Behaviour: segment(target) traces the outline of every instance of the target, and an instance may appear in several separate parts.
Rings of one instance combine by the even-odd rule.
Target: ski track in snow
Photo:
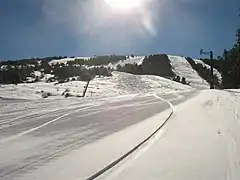
[[[102,179],[110,179],[119,180],[124,179],[128,180],[133,179],[143,180],[148,179],[152,180],[156,179],[175,180],[197,179],[212,180],[210,179],[227,180],[236,180],[240,179],[240,126],[239,121],[240,103],[240,95],[237,93],[231,93],[223,91],[213,90],[204,90],[196,97],[176,107],[176,113],[174,116],[164,128],[160,136],[148,151],[141,156],[135,159],[126,168],[120,167],[121,170],[116,169],[117,177],[114,170]]]
[[[95,102],[92,106],[89,106],[83,109],[84,105],[81,104],[80,109],[75,106],[71,109],[69,113],[64,114],[64,110],[62,115],[56,118],[38,126],[24,131],[10,137],[1,139],[0,146],[4,147],[6,143],[10,143],[11,147],[16,142],[22,143],[20,142],[27,137],[25,136],[39,130],[40,128],[44,128],[57,121],[79,111],[90,109],[91,110],[80,117],[82,118],[91,115],[110,110],[120,108],[136,107],[136,110],[130,110],[121,114],[121,116],[136,112],[143,109],[147,106],[156,103],[151,101],[155,98],[151,98],[143,101],[139,101],[138,103],[130,104],[122,104],[124,105],[119,104],[118,106],[106,108],[99,106],[105,102],[100,101],[99,103]],[[78,135],[77,139],[73,139],[72,141],[66,143],[64,148],[62,147],[58,150],[51,149],[53,153],[47,153],[43,156],[39,156],[37,152],[33,154],[33,156],[28,163],[23,163],[23,165],[19,167],[15,165],[17,167],[11,167],[8,172],[4,177],[25,169],[33,168],[34,166],[38,164],[42,161],[46,161],[53,158],[58,156],[63,153],[75,148],[81,146],[87,142],[81,141],[81,136]],[[53,135],[52,138],[57,139],[62,141],[67,137],[65,136],[70,136],[74,135],[75,137],[75,132],[68,131],[62,134],[57,135]],[[82,136],[86,133],[89,134],[97,133],[97,136],[101,136],[95,129],[95,133],[91,127],[83,127],[87,130],[83,130]],[[26,116],[22,116],[20,119],[24,120],[20,124],[19,119],[15,118],[16,124],[11,124],[14,126],[20,125],[26,123],[25,121]],[[108,100],[106,105],[113,103],[117,104],[117,98],[113,98],[110,100],[112,101]],[[126,98],[126,101],[131,100],[135,96],[130,96]],[[44,105],[42,106],[37,105],[35,108],[40,108],[40,107],[44,109]],[[49,148],[47,143],[46,149],[52,148],[50,145]],[[9,169],[6,166],[3,170]],[[56,106],[52,101],[53,107]],[[92,136],[91,138],[95,139],[96,137]],[[99,127],[100,132],[101,134],[101,127]],[[27,105],[22,108],[27,108]],[[40,112],[45,113],[45,112],[40,110]],[[45,104],[44,100],[41,102]],[[14,106],[18,106],[15,103]],[[116,115],[115,118],[119,118]],[[94,127],[94,124],[90,125]],[[96,126],[100,126],[97,123]],[[78,131],[82,129],[78,128]],[[20,109],[24,111],[21,107]],[[7,109],[4,110],[7,112]],[[51,141],[50,139],[47,141]],[[19,155],[21,151],[20,149]],[[7,152],[2,151],[5,153]],[[8,128],[11,129],[11,127]]]
[[[126,169],[132,165],[133,165],[134,161],[135,161],[139,158],[151,148],[154,144],[161,136],[163,131],[162,129],[164,126],[170,119],[175,112],[175,109],[172,103],[160,97],[156,94],[154,94],[154,97],[168,104],[171,110],[168,117],[159,127],[156,127],[156,130],[149,136],[139,144],[136,146],[137,148],[133,151],[128,152],[126,157],[113,166],[110,167],[110,171],[109,173],[107,168],[107,172],[104,172],[107,174],[103,174],[103,178],[101,175],[99,178],[100,179],[104,179],[109,180],[114,179]],[[92,180],[97,178],[91,178],[88,180],[92,179]]]
[[[229,167],[227,172],[226,173],[226,179],[228,180],[232,180],[239,179],[240,175],[240,139],[236,137],[239,137],[240,121],[240,115],[239,117],[240,109],[240,97],[237,93],[232,92],[227,95],[229,96],[217,97],[216,103],[217,102],[218,102],[219,112],[221,112],[222,120],[223,121],[227,119],[232,122],[232,126],[229,126],[227,132],[225,132],[225,135],[228,141],[228,159]],[[220,102],[219,101],[220,98],[224,98],[225,103],[224,104]],[[231,119],[229,115],[226,114],[231,114]],[[225,113],[227,109],[228,113]]]
[[[104,101],[96,99],[93,103],[89,103],[87,100],[82,102],[77,100],[74,101],[70,100],[49,100],[48,114],[45,111],[47,102],[43,100],[35,104],[35,101],[32,101],[33,107],[38,109],[40,114],[43,113],[44,115],[37,118],[35,122],[42,122],[41,118],[47,119],[49,121],[34,127],[35,123],[34,121],[29,121],[32,119],[31,115],[22,116],[20,119],[15,119],[16,123],[12,122],[12,126],[4,128],[5,132],[15,132],[13,131],[9,131],[10,129],[14,130],[14,127],[20,126],[27,123],[33,127],[17,134],[7,139],[3,138],[1,144],[0,142],[1,150],[2,162],[0,162],[1,170],[2,172],[1,177],[5,179],[10,179],[16,174],[28,171],[30,172],[37,168],[41,168],[41,166],[48,162],[52,162],[72,151],[77,148],[84,146],[89,143],[112,133],[110,130],[103,130],[105,127],[98,122],[83,126],[84,127],[78,126],[70,130],[63,129],[59,133],[53,129],[57,124],[64,124],[72,126],[71,123],[73,117],[77,117],[74,113],[79,110],[90,107],[92,107],[84,110],[84,114],[79,117],[83,118],[96,116],[97,119],[99,113],[103,114],[109,112],[114,119],[116,119],[112,124],[110,119],[103,120],[116,126],[123,121],[122,117],[132,117],[128,115],[143,113],[146,108],[154,109],[155,108],[158,113],[158,106],[162,103],[150,94],[148,95],[145,94],[141,95],[132,95],[120,98],[118,97],[108,99]],[[59,104],[60,101],[62,109],[67,107],[71,104],[73,107],[57,113],[51,117],[58,116],[52,120],[46,117],[51,115],[51,107],[53,111]],[[31,101],[27,101],[25,105],[18,107],[17,103],[8,104],[10,109],[14,107],[22,112],[31,104]],[[174,101],[178,101],[182,95],[179,95],[163,94],[168,98]],[[7,108],[4,108],[5,117],[7,117]],[[119,112],[119,109],[128,109],[128,111]],[[15,149],[19,149],[17,154],[13,153]],[[111,111],[120,113],[115,115],[110,112]],[[8,154],[12,154],[10,158],[6,158]],[[45,131],[49,133],[43,136]],[[8,121],[12,118],[11,114]],[[68,114],[64,113],[68,111],[70,112]],[[32,151],[33,149],[37,149],[37,151]],[[137,116],[131,120],[131,121],[138,117]],[[127,88],[132,85],[130,83]],[[148,115],[148,111],[144,112]],[[85,140],[87,136],[89,140]],[[95,154],[94,152],[89,154]],[[11,160],[15,160],[12,163]],[[120,131],[121,127],[118,128]]]
[[[240,98],[239,93],[214,90],[204,90],[195,98],[176,107],[176,113],[171,121],[160,132],[153,140],[149,142],[149,146],[144,148],[130,161],[126,165],[118,167],[120,170],[113,171],[113,175],[103,176],[103,179],[154,179],[154,177],[168,180],[173,179],[180,180],[191,179],[197,175],[202,179],[238,180],[240,176],[240,140],[239,135],[240,123],[239,119],[240,107]],[[31,157],[31,161],[23,163],[22,166],[4,166],[1,171],[8,171],[10,179],[12,173],[20,172],[27,169],[35,176],[38,170],[34,170],[37,166],[40,170],[45,168],[37,165],[53,159],[56,160],[66,153],[85,145],[87,142],[80,138],[83,136],[88,136],[94,140],[98,136],[105,136],[107,132],[102,132],[98,123],[86,126],[81,130],[82,134],[70,141],[63,140],[76,135],[74,134],[82,128],[71,131],[64,131],[60,134],[52,134],[52,140],[48,136],[46,140],[56,144],[56,150],[49,143],[40,148],[47,149],[52,149],[52,153],[47,153],[43,156],[35,152]],[[141,96],[137,95],[128,97],[119,104],[117,97],[105,101],[108,110],[118,110],[118,108],[129,108],[135,106],[131,111],[122,113],[140,112],[150,105],[154,105],[157,102],[151,102],[154,98],[139,100],[147,95]],[[103,103],[101,99],[92,104],[94,106],[91,111],[87,109],[85,115],[90,116],[103,112],[106,107],[100,107],[98,103]],[[35,147],[34,143],[41,143],[42,140],[33,142],[29,139],[25,137],[27,133],[17,138],[20,140],[16,146],[12,146],[8,151],[12,151],[18,146],[22,148],[28,148],[19,146],[22,143],[26,143],[30,141],[29,145]],[[77,101],[72,102],[68,100],[65,101],[75,106],[69,109],[72,112],[76,111],[78,107],[83,108],[88,105]],[[9,108],[14,107],[22,112],[30,102],[25,102],[24,107],[19,107],[15,104],[8,104]],[[125,84],[125,78],[121,78],[126,90],[135,84],[133,80]],[[177,92],[171,102],[181,99],[183,95]],[[43,101],[35,104],[35,108],[39,107],[43,108],[47,103]],[[58,105],[57,101],[50,101],[50,107],[54,110]],[[8,160],[3,158],[5,153],[8,153],[3,151],[4,145],[2,142],[1,152],[3,161],[0,164]],[[51,130],[53,122],[51,122],[39,127],[45,129],[48,125]],[[64,145],[59,150],[57,142],[61,140]],[[66,123],[71,119],[71,113],[65,117]],[[16,138],[5,142],[5,143],[16,142]],[[132,99],[136,99],[133,104],[126,103]],[[5,105],[4,112],[4,116],[7,117],[7,109]],[[30,130],[29,134],[33,133],[39,129]],[[168,98],[169,94],[165,93],[161,95]],[[137,83],[142,77],[130,77],[137,78]],[[8,173],[1,177],[8,178]],[[8,121],[12,118],[10,112]],[[93,126],[99,127],[93,131]],[[26,150],[26,154],[31,153]],[[18,154],[22,153],[20,149]],[[46,177],[40,175],[39,173],[39,177]],[[143,90],[145,85],[142,84]],[[20,119],[24,119],[23,115]],[[55,121],[63,121],[59,119]],[[93,150],[93,154],[97,153]],[[66,102],[65,107],[68,107]],[[62,105],[63,110],[65,105]],[[13,110],[13,115],[16,115]],[[22,179],[26,178],[27,174]]]
[[[6,143],[6,142],[14,140],[20,137],[28,134],[41,128],[46,126],[59,120],[71,114],[81,111],[83,111],[90,108],[91,107],[87,107],[85,108],[81,108],[74,111],[73,112],[64,114],[58,117],[43,124],[39,126],[29,129],[18,134],[7,138],[3,139],[0,140],[0,143]]]

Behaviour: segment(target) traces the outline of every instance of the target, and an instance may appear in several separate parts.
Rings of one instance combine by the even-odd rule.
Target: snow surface
[[[240,93],[240,89],[227,89],[226,91],[238,93]]]
[[[178,76],[183,77],[185,77],[187,82],[190,82],[190,85],[197,88],[209,88],[209,84],[204,79],[200,77],[196,71],[195,71],[184,57],[176,56],[174,56],[168,55],[169,59],[171,62],[173,72]]]
[[[76,59],[82,59],[87,60],[91,58],[92,57],[76,57],[72,58],[66,58],[57,60],[53,60],[49,62],[49,65],[53,65],[59,63],[59,64],[64,63],[65,64],[70,61],[74,61]]]
[[[38,180],[44,179],[48,180],[53,179],[61,180],[70,179],[86,179],[104,167],[111,162],[115,160],[137,145],[140,142],[152,133],[155,129],[157,127],[163,123],[168,116],[171,110],[167,110],[162,113],[147,119],[136,124],[128,127],[121,131],[115,133],[104,138],[76,149],[59,158],[57,158],[48,163],[33,169],[25,174],[18,176],[19,180],[27,180],[33,179]],[[28,136],[23,136],[21,141],[17,143],[12,143],[12,148],[19,148],[19,154],[20,153],[25,150],[28,146],[33,147],[38,146],[41,142],[45,140],[50,141],[53,137],[45,136],[44,138],[40,138]],[[0,164],[9,161],[6,157],[10,153],[7,148],[3,148],[0,157],[4,160]],[[91,129],[89,128],[86,133],[90,133]],[[16,146],[22,144],[20,147]],[[15,159],[17,161],[17,154]],[[128,143],[125,143],[127,139]],[[23,156],[24,154],[19,155]]]
[[[41,77],[41,74],[43,74],[39,71],[34,71],[33,73],[36,77],[38,77],[36,76]]]
[[[240,94],[231,92],[214,90],[202,90],[199,95],[188,101],[175,107],[174,115],[162,129],[158,134],[139,150],[131,155],[115,167],[98,179],[130,180],[134,179],[139,180],[143,180],[147,179],[152,180],[158,179],[171,180],[186,180],[199,179],[210,180],[214,179],[221,180],[240,180]],[[171,111],[167,110],[142,122],[132,126],[75,150],[42,166],[33,169],[27,173],[20,175],[17,179],[27,180],[34,179],[56,179],[60,180],[71,179],[86,179],[94,173],[100,170],[108,164],[128,151],[145,138],[164,122],[164,121]],[[29,137],[25,137],[16,145],[23,149],[27,147],[23,145],[35,146],[40,143],[44,139]],[[8,152],[4,150],[1,156],[3,160],[0,164],[8,161],[7,156]],[[92,159],[88,156],[92,154]],[[52,137],[45,137],[47,139]]]
[[[17,100],[1,102],[0,139],[0,175],[4,180],[11,179],[21,179],[21,173],[23,173],[25,168],[29,170],[27,175],[24,179],[78,179],[82,176],[89,176],[104,165],[109,163],[110,158],[116,159],[120,153],[124,153],[138,142],[133,141],[126,146],[121,145],[127,137],[123,132],[110,137],[102,141],[96,141],[109,134],[104,128],[102,121],[104,121],[103,117],[107,118],[106,124],[112,125],[110,123],[121,125],[122,116],[133,112],[131,107],[139,107],[134,110],[139,110],[142,103],[147,105],[151,103],[155,100],[154,107],[156,103],[163,104],[153,97],[140,99],[134,101],[135,96],[130,95],[126,96],[106,98],[99,100],[75,99],[24,101],[20,101],[20,103],[16,103]],[[148,133],[142,124],[139,128],[131,127],[130,134],[140,141]],[[129,107],[127,113],[122,112],[120,109],[125,106]],[[90,114],[97,117],[93,122]],[[116,149],[110,152],[113,145]],[[114,114],[119,110],[118,117]],[[97,150],[97,153],[92,154],[93,150]],[[118,120],[109,119],[111,116]],[[141,109],[146,109],[144,104]],[[82,118],[85,116],[85,124]],[[94,141],[97,143],[88,144]],[[156,127],[153,123],[152,128]],[[103,116],[98,115],[103,114]],[[79,151],[74,151],[76,149]]]
[[[187,90],[191,90],[192,88],[188,86],[180,84],[164,78],[158,76],[142,75],[134,75],[126,73],[118,72],[113,72],[113,76],[109,77],[97,77],[90,82],[86,95],[86,97],[109,97],[122,95],[129,94],[135,94],[153,92],[157,92],[166,93]],[[71,81],[66,83],[58,84],[56,82],[48,83],[43,82],[29,83],[23,83],[16,85],[0,85],[0,97],[7,98],[11,98],[20,99],[18,98],[27,99],[37,99],[42,98],[42,92],[51,93],[51,96],[48,98],[62,98],[62,93],[67,90],[71,95],[76,96],[82,96],[84,87],[86,84],[86,82],[80,81]],[[51,75],[44,75],[48,77],[51,77]]]
[[[130,57],[125,60],[120,60],[119,62],[115,63],[111,63],[106,67],[109,67],[115,69],[116,69],[118,65],[121,65],[122,67],[126,64],[132,64],[137,63],[135,64],[141,65],[145,56],[137,56],[133,57]]]
[[[176,107],[176,111],[173,118],[171,118],[158,135],[152,140],[151,147],[144,150],[140,150],[106,174],[100,179],[129,180],[127,179],[146,180],[144,179],[152,180],[156,179],[173,180],[190,180],[194,179],[209,180],[215,179],[222,180],[240,180],[240,93],[231,93],[224,91],[206,90],[201,92],[198,96]]]

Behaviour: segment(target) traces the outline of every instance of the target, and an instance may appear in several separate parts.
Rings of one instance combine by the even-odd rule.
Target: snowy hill
[[[184,57],[167,55],[169,60],[170,60],[171,64],[170,68],[176,75],[181,77],[185,77],[190,86],[180,84],[164,78],[157,76],[138,75],[126,74],[128,73],[113,72],[111,77],[97,76],[90,83],[86,96],[89,97],[112,96],[127,94],[133,94],[140,93],[157,91],[158,92],[170,92],[174,91],[191,89],[191,87],[200,89],[209,88],[209,84],[202,78],[198,74]],[[62,83],[57,84],[56,77],[52,74],[45,74],[41,71],[33,71],[34,77],[27,77],[27,80],[34,82],[34,78],[42,76],[39,82],[31,83],[21,83],[17,85],[0,85],[0,97],[15,98],[32,99],[36,99],[40,98],[45,93],[51,94],[51,98],[57,98],[62,97],[63,92],[67,92],[73,96],[82,96],[84,87],[87,83],[83,81],[73,81]],[[112,61],[107,66],[106,64],[103,66],[116,70],[118,65],[123,66],[127,64],[131,64],[142,65],[145,56],[136,56],[134,57],[126,57],[127,58],[117,61]],[[66,58],[57,60],[53,60],[48,63],[51,65],[58,63],[63,63],[65,64],[70,61],[74,61],[76,59],[82,59],[87,60],[91,57],[77,57],[73,58]],[[201,64],[209,69],[210,69],[209,65],[204,64],[201,60],[194,59],[195,63]],[[221,74],[216,70],[213,71],[221,81]],[[50,83],[46,83],[47,80],[52,77],[56,79]],[[88,68],[98,67],[96,66],[90,66]],[[5,67],[4,64],[1,68]],[[125,57],[124,55],[120,59]]]
[[[107,177],[113,177],[114,180],[130,179],[143,180],[147,179],[186,180],[200,179],[205,180],[219,179],[226,180],[240,180],[240,174],[239,166],[240,158],[240,123],[239,119],[240,113],[240,93],[230,93],[225,91],[207,90],[203,90],[199,95],[188,101],[176,107],[176,111],[174,116],[170,120],[153,139],[148,148],[144,147],[142,153],[141,150],[120,167],[115,170],[110,172]]]
[[[144,75],[134,75],[126,73],[118,72],[113,72],[113,76],[109,77],[97,77],[90,82],[86,97],[96,97],[113,96],[129,94],[146,93],[158,91],[157,92],[167,93],[176,91],[189,90],[191,89],[191,87],[177,83],[167,79],[158,76]],[[80,81],[72,81],[59,84],[54,83],[56,82],[49,83],[43,82],[29,83],[24,83],[16,85],[0,85],[0,97],[8,98],[12,98],[35,99],[42,98],[41,96],[43,92],[51,94],[50,98],[62,98],[62,93],[67,90],[71,95],[76,96],[81,96],[86,82]]]
[[[187,82],[189,82],[192,87],[198,88],[202,89],[209,88],[209,84],[206,80],[199,76],[198,72],[192,68],[192,67],[186,59],[186,58],[180,56],[176,56],[168,55],[168,57],[171,62],[172,69],[173,71],[177,76],[184,77],[186,78]],[[137,56],[133,58],[131,57],[127,58],[129,59],[119,61],[118,63],[113,63],[115,64],[110,63],[107,67],[114,68],[112,69],[116,69],[118,65],[123,66],[127,64],[134,64],[141,65],[145,57],[143,56]],[[202,65],[208,69],[210,69],[210,66],[206,64],[202,61],[198,59],[194,59],[195,62]],[[220,73],[215,69],[214,68],[214,73],[218,78],[220,83],[222,81],[222,77]]]
[[[172,69],[174,73],[178,76],[187,78],[186,79],[188,83],[189,82],[192,87],[203,89],[203,88],[207,88],[209,87],[209,83],[201,77],[199,75],[196,70],[194,70],[186,59],[185,57],[168,55],[168,57],[171,62]],[[119,61],[114,63],[110,63],[107,65],[103,65],[106,67],[116,70],[119,65],[122,67],[126,65],[127,64],[135,64],[140,65],[142,64],[145,57],[146,56],[137,56],[133,57],[129,56],[128,58],[126,55],[126,59],[119,60]],[[57,63],[62,64],[60,63],[65,63],[65,64],[70,61],[74,61],[76,58],[78,59],[82,59],[87,60],[91,58],[89,57],[76,57],[74,58],[66,58],[58,60],[53,60],[48,63],[51,65],[53,65]],[[208,69],[210,69],[210,66],[206,64],[202,61],[198,59],[192,59],[196,62],[194,63],[200,64],[207,68]],[[214,74],[218,77],[220,84],[222,80],[222,77],[220,73],[215,69],[214,70]]]
[[[184,57],[176,56],[174,56],[168,55],[169,59],[171,62],[172,67],[174,72],[177,76],[184,77],[186,78],[189,83],[190,81],[190,85],[194,87],[201,88],[208,88],[209,86],[209,85],[205,80],[200,77],[196,71],[195,71]]]
[[[186,59],[185,57],[175,56],[168,55],[170,61],[174,72],[177,76],[184,77],[185,77],[192,87],[199,88],[209,88],[209,85],[207,81],[201,77],[199,75],[197,71],[192,68],[192,67]],[[193,59],[196,64],[200,64],[210,70],[210,66],[206,64],[202,61],[197,59]],[[222,79],[222,77],[220,73],[215,69],[214,68],[214,73],[217,77],[219,82],[221,83]]]
[[[142,64],[143,60],[145,56],[137,56],[133,57],[129,56],[130,57],[126,57],[126,61],[125,59],[118,61],[120,62],[114,63],[110,63],[106,66],[114,69],[116,69],[118,65],[124,66],[126,64],[133,64],[135,63],[139,65]],[[76,59],[81,59],[88,60],[92,57],[76,57],[72,58],[68,58],[53,60],[49,62],[49,65],[54,65],[58,63],[59,64],[63,63],[65,64],[70,61],[74,61]]]
[[[76,59],[82,59],[87,60],[91,58],[92,57],[76,57],[72,58],[66,58],[57,60],[53,60],[49,62],[49,65],[54,65],[58,63],[60,64],[63,63],[65,64],[70,61],[74,61]]]
[[[14,76],[9,75],[18,75],[16,69],[21,70],[18,64],[12,69],[14,73],[6,73],[4,78],[9,77],[10,81],[0,85],[0,137],[0,178],[5,179],[39,180],[46,179],[96,179],[135,179],[140,180],[151,179],[192,180],[197,178],[206,180],[219,179],[236,180],[240,179],[240,120],[240,90],[209,90],[209,79],[200,73],[209,74],[210,67],[199,60],[190,60],[202,65],[199,69],[185,58],[177,56],[153,55],[151,59],[140,56],[126,58],[122,56],[117,59],[102,58],[96,62],[94,58],[83,62],[66,63],[76,58],[68,58],[50,61],[50,65],[57,63],[62,63],[66,65],[56,66],[50,66],[45,62],[40,66],[33,64],[26,63],[25,66],[20,65],[23,72],[30,71],[26,76],[27,81],[13,82]],[[126,70],[122,72],[114,71],[118,65],[122,66],[126,65],[134,68],[132,72]],[[186,79],[190,86],[185,83],[175,79],[176,75]],[[85,98],[81,97],[88,80],[89,85]],[[171,72],[170,76],[159,74],[166,70]],[[221,81],[221,74],[215,70],[214,72]],[[2,66],[1,68],[8,70],[9,66]],[[154,73],[158,75],[145,75]],[[142,71],[136,71],[139,67]]]

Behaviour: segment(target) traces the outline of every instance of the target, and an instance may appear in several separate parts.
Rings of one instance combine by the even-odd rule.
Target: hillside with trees
[[[155,75],[156,75],[168,78],[173,78],[175,75],[172,70],[172,68],[169,60],[167,55],[165,54],[155,54],[157,55],[153,55],[147,56],[145,57],[142,64],[141,65],[133,64],[127,64],[121,68],[120,64],[117,68],[118,71],[120,71],[135,74]]]
[[[123,56],[117,56],[114,55],[110,56],[97,56],[88,60],[78,59],[76,58],[74,61],[70,61],[66,63],[58,63],[50,65],[49,62],[52,60],[56,60],[66,58],[66,56],[62,57],[63,56],[57,56],[42,58],[37,58],[25,59],[13,61],[4,61],[0,62],[0,83],[5,84],[15,84],[28,82],[34,82],[38,81],[41,77],[36,77],[34,72],[36,71],[40,72],[44,75],[45,74],[50,74],[56,76],[50,80],[50,82],[56,80],[63,82],[68,81],[69,77],[79,77],[78,80],[88,81],[88,80],[95,76],[111,76],[111,70],[103,66],[105,64],[119,62],[117,61],[121,60],[127,57]],[[35,79],[30,81],[29,78]],[[90,68],[86,68],[86,66],[90,66]]]
[[[167,78],[180,83],[189,85],[189,83],[185,77],[176,76],[172,69],[173,69],[170,61],[167,55],[165,54],[156,54],[154,55],[146,56],[144,59],[142,64],[141,65],[135,64],[137,63],[131,64],[126,64],[123,66],[118,65],[117,67],[117,71],[125,72],[138,75],[155,75]]]
[[[202,61],[206,64],[211,65],[216,69],[222,74],[222,85],[221,83],[222,88],[227,89],[233,89],[240,88],[240,52],[237,46],[237,44],[235,44],[232,48],[224,50],[223,55],[214,60],[206,59],[202,59]]]
[[[223,78],[223,82],[222,83],[224,88],[240,88],[240,52],[236,45],[234,45],[233,48],[232,48],[228,50],[224,50],[224,51],[221,62],[221,70]]]
[[[211,73],[211,69],[207,68],[207,67],[202,65],[202,64],[195,62],[192,58],[188,57],[186,59],[193,69],[196,70],[196,71],[200,77],[208,82],[208,84],[210,84],[212,77]],[[218,78],[217,75],[213,74],[213,80],[215,88],[221,89],[220,88],[222,87],[221,83]]]

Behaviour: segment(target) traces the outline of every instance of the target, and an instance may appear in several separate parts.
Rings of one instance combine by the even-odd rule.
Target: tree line
[[[169,60],[167,55],[165,54],[155,54],[157,55],[153,55],[147,56],[145,57],[142,64],[141,65],[135,64],[137,63],[131,64],[125,64],[123,67],[119,65],[117,66],[117,70],[120,71],[135,74],[155,75],[156,75],[164,77],[174,77],[175,75],[172,70],[170,60]]]
[[[212,76],[211,73],[211,69],[206,67],[199,63],[196,63],[192,58],[188,57],[186,59],[193,69],[196,70],[196,71],[200,77],[207,81],[210,84]],[[213,78],[214,86],[219,89],[220,88],[222,87],[221,83],[216,75],[214,73]]]
[[[222,55],[223,56],[218,56],[218,58],[213,60],[207,59],[202,59],[203,62],[209,65],[211,65],[216,69],[222,74],[222,85],[221,83],[222,88],[227,89],[233,89],[240,88],[240,52],[237,47],[237,43],[236,45],[235,43],[233,47],[229,49],[225,49]]]
[[[56,79],[60,82],[64,82],[69,81],[69,77],[77,77],[77,79],[75,78],[72,79],[76,80],[85,81],[89,81],[93,79],[96,76],[112,76],[111,71],[111,70],[107,68],[102,66],[100,67],[95,67],[87,69],[87,68],[81,66],[67,65],[63,65],[59,66],[54,66],[52,73],[53,74],[55,75]]]
[[[7,84],[16,84],[20,83],[27,82],[27,78],[30,77],[37,78],[34,82],[40,79],[34,76],[34,71],[39,71],[44,74],[50,74],[55,75],[55,79],[59,81],[63,82],[67,81],[69,77],[79,76],[79,80],[87,81],[95,76],[111,76],[111,69],[103,67],[104,64],[115,63],[121,60],[126,59],[126,56],[120,56],[113,55],[109,56],[98,56],[91,58],[88,60],[80,59],[76,59],[72,61],[68,61],[66,64],[62,63],[58,63],[50,65],[49,62],[52,60],[67,58],[62,56],[57,56],[42,58],[43,59],[37,58],[26,59],[14,61],[4,61],[0,62],[0,83]],[[86,66],[92,66],[91,68],[87,68]]]

